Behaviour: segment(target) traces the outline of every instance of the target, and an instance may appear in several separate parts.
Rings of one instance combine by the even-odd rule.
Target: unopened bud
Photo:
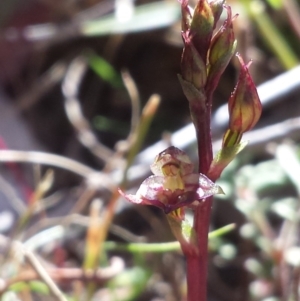
[[[227,9],[227,18],[224,23],[218,31],[213,38],[210,46],[209,59],[209,69],[207,90],[210,94],[214,91],[220,79],[220,78],[231,59],[235,51],[236,47],[236,42],[232,24],[232,16],[230,7],[226,7]]]
[[[206,65],[205,64],[199,53],[198,53],[189,37],[183,32],[183,36],[185,47],[183,51],[181,64],[182,70],[182,75],[183,79],[191,83],[198,89],[200,89],[204,87],[206,83],[207,77]]]
[[[229,107],[229,129],[234,132],[237,132],[241,134],[253,128],[259,119],[261,115],[262,110],[262,106],[254,83],[252,79],[248,69],[251,62],[246,65],[241,57],[237,53],[237,56],[241,65],[241,68],[237,84],[230,98],[228,103]]]
[[[218,22],[223,11],[225,0],[214,0],[210,2],[209,3],[209,4],[213,13],[214,17],[214,28],[216,27],[217,23]]]
[[[179,1],[181,4],[181,8],[182,18],[181,22],[182,28],[182,32],[188,32],[188,30],[189,30],[192,18],[192,13],[190,8],[188,5],[188,0],[179,0]]]
[[[195,8],[192,19],[190,29],[190,35],[194,45],[196,49],[202,58],[204,62],[206,62],[207,54],[209,47],[214,27],[214,17],[213,12],[207,0],[199,0]]]

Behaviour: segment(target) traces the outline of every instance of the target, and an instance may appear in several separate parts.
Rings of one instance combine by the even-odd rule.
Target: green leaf
[[[90,66],[93,71],[102,79],[110,84],[114,87],[117,88],[122,86],[122,82],[121,77],[118,72],[114,69],[112,65],[103,58],[95,54],[91,53],[90,53],[86,56],[87,58]]]
[[[24,290],[28,290],[29,286],[28,283],[24,282],[18,282],[14,284],[12,284],[9,288],[9,290],[16,292],[20,292]]]
[[[123,136],[127,135],[130,129],[129,128],[128,124],[122,122],[118,120],[110,118],[106,118],[108,117],[101,115],[99,115],[94,118],[93,123],[96,129],[101,131],[106,132],[112,133]]]
[[[158,252],[156,253],[176,251],[180,251],[180,245],[178,241],[167,242],[159,243],[130,243],[126,244],[118,243],[111,241],[107,241],[104,245],[106,251],[114,250],[115,251],[123,251],[133,253]],[[208,234],[209,239],[214,239],[222,236],[233,230],[235,228],[235,224],[230,224],[225,226],[211,232]],[[181,230],[188,232],[186,234],[188,235],[190,230],[190,226],[185,225],[187,228]]]
[[[112,291],[114,296],[113,300],[118,301],[131,301],[135,300],[141,293],[145,291],[147,283],[151,275],[150,271],[137,266],[130,269],[127,269],[123,272],[112,279],[109,283],[109,287]],[[122,290],[122,293],[118,297],[118,288]]]
[[[284,219],[294,222],[296,222],[298,218],[297,206],[298,204],[298,199],[296,198],[288,197],[290,198],[285,198],[275,202],[271,205],[271,210]]]
[[[274,9],[278,10],[282,8],[283,6],[283,1],[281,0],[267,0],[268,4]]]
[[[25,282],[20,282],[13,284],[9,287],[9,290],[16,292],[20,292],[24,290],[30,290],[30,291],[45,295],[49,295],[49,289],[47,285],[44,282],[40,281],[31,281],[27,283]]]
[[[215,180],[219,178],[221,174],[224,169],[236,156],[240,151],[244,149],[248,142],[247,141],[243,141],[239,143],[239,144],[231,146],[226,147],[222,146],[224,147],[218,152],[216,156],[213,160],[210,167],[208,174],[208,177],[213,180]]]
[[[169,26],[175,22],[180,19],[180,6],[175,2],[160,1],[158,2],[142,5],[136,7],[133,15],[128,21],[122,22],[113,14],[103,17],[100,19],[86,22],[81,25],[81,33],[88,36],[118,34],[141,31],[150,30]]]
[[[49,295],[50,292],[48,287],[44,282],[40,281],[31,281],[29,282],[29,286],[31,290],[31,291],[41,294],[45,295]]]

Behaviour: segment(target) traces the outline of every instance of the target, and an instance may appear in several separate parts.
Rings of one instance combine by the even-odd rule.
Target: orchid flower
[[[223,193],[222,189],[203,174],[198,174],[193,172],[194,167],[191,161],[184,151],[172,146],[157,155],[154,162],[151,166],[151,170],[154,174],[143,181],[143,182],[135,195],[131,194],[125,194],[123,191],[119,190],[120,194],[126,198],[131,203],[146,205],[152,205],[160,208],[167,214],[185,206],[189,206],[215,194]],[[182,214],[179,215],[182,219]]]

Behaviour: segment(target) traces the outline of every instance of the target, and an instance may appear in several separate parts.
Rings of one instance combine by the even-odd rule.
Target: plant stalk
[[[195,234],[195,238],[198,251],[197,253],[193,252],[185,252],[187,263],[187,271],[188,301],[206,301],[207,297],[207,276],[208,254],[208,236],[210,221],[211,210],[213,198],[209,197],[201,202],[195,209],[194,218],[194,223],[193,227]],[[196,114],[192,113],[197,135],[199,163],[199,172],[203,174],[207,174],[213,158],[211,134],[210,122],[211,114],[211,99],[210,97],[206,100],[204,110],[199,110],[199,108],[191,108],[191,112],[195,112]]]
[[[210,216],[212,201],[212,197],[208,198],[196,209],[194,219],[194,229],[196,233],[196,237],[198,246],[198,253],[192,253],[186,254],[187,265],[187,269],[188,301],[206,301],[207,289],[207,275],[208,253],[208,234],[210,222]]]

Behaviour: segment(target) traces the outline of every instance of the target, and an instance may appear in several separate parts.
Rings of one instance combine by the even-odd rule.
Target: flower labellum
[[[175,147],[171,146],[156,156],[154,163],[151,165],[151,169],[154,175],[150,176],[143,182],[135,195],[125,193],[119,189],[120,194],[133,204],[153,205],[162,209],[167,214],[185,206],[189,206],[196,201],[199,201],[215,194],[219,194],[223,193],[222,189],[205,176],[202,174],[193,173],[193,165],[186,153]],[[181,219],[183,214],[180,210],[179,216]]]

